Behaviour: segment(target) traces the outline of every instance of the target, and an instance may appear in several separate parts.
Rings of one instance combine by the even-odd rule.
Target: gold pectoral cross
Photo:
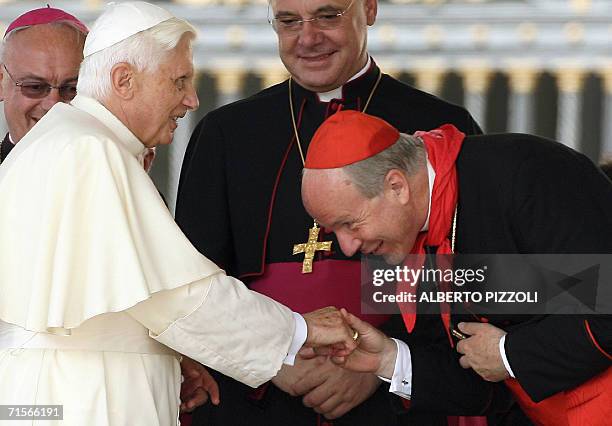
[[[313,261],[315,252],[319,250],[330,251],[331,249],[332,241],[319,242],[318,239],[320,229],[315,219],[313,226],[309,230],[309,237],[307,243],[295,244],[293,248],[293,255],[303,253],[305,253],[302,268],[302,274],[311,273],[313,268]]]

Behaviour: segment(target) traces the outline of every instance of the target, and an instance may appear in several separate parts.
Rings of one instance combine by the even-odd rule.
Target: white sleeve
[[[499,345],[499,349],[504,366],[511,378],[516,378],[511,368],[505,352],[505,339],[506,335],[504,335],[500,338]]]
[[[293,338],[286,357],[283,362],[284,363],[290,365],[294,365],[296,355],[301,348],[305,342],[307,338],[307,325],[305,320],[300,314],[293,312],[295,323],[295,328]]]
[[[410,399],[411,397],[411,384],[412,374],[411,353],[407,343],[397,339],[391,339],[394,340],[397,346],[397,354],[393,374],[390,379],[379,376],[380,379],[391,384],[389,391],[403,398]]]
[[[298,336],[293,313],[286,307],[261,294],[249,290],[239,281],[221,272],[205,279],[172,290],[158,292],[148,299],[130,308],[127,312],[149,329],[151,337],[181,353],[248,385],[255,387],[267,381],[276,375],[288,355],[290,346],[302,337]]]

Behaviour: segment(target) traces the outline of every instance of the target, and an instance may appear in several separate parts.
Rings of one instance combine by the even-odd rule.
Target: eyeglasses
[[[3,64],[4,69],[16,86],[20,88],[22,94],[26,97],[33,99],[41,99],[47,96],[52,89],[57,89],[62,100],[67,102],[72,100],[76,95],[76,84],[67,84],[59,86],[53,86],[45,82],[29,82],[19,81],[14,78],[13,77],[7,68],[5,64]]]
[[[298,34],[302,29],[304,23],[309,22],[313,24],[317,28],[323,30],[329,30],[337,28],[342,21],[343,16],[347,13],[352,6],[355,0],[351,0],[349,4],[344,10],[336,12],[322,12],[311,18],[303,18],[299,16],[294,16],[290,15],[272,18],[268,17],[268,21],[272,26],[275,31],[279,34]],[[270,1],[268,4],[268,16],[270,16]]]

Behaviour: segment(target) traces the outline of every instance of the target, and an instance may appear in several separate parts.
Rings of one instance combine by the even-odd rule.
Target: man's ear
[[[365,3],[366,21],[368,26],[370,26],[374,25],[376,19],[377,13],[377,0],[365,0],[364,3]]]
[[[395,199],[403,205],[408,204],[411,194],[408,180],[405,174],[401,171],[397,169],[391,169],[385,177],[384,186],[384,193]]]
[[[111,84],[113,93],[121,99],[124,100],[128,100],[133,98],[136,87],[136,73],[133,67],[127,63],[122,62],[113,66],[111,70]]]

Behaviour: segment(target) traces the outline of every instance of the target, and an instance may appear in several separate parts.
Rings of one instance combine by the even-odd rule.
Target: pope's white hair
[[[169,54],[178,44],[185,34],[192,40],[196,35],[196,29],[186,21],[178,18],[172,18],[158,24],[151,28],[133,35],[118,43],[84,58],[80,68],[77,86],[77,93],[91,97],[100,101],[106,99],[111,92],[112,85],[111,78],[111,69],[118,63],[129,63],[139,72],[155,72]]]

